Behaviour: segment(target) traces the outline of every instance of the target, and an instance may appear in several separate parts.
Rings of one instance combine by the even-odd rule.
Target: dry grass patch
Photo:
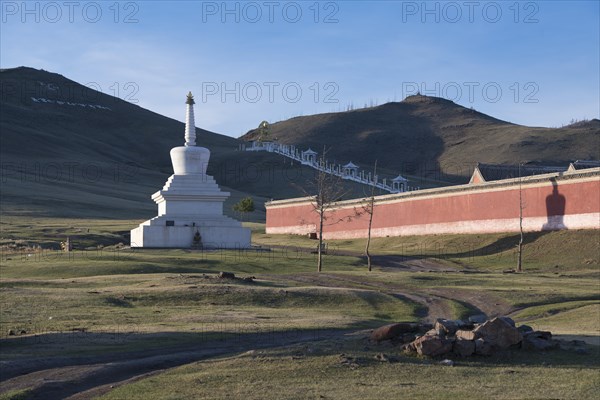
[[[198,398],[207,399],[304,399],[308,398],[335,399],[373,399],[378,398],[445,399],[468,398],[475,393],[482,398],[505,399],[555,398],[568,399],[597,398],[600,394],[599,378],[598,347],[589,355],[574,355],[559,351],[544,354],[510,351],[493,357],[458,360],[455,367],[440,366],[437,361],[402,355],[397,348],[389,346],[371,346],[360,338],[340,341],[326,341],[268,350],[251,351],[238,356],[194,363],[118,388],[101,398],[105,400],[120,399],[143,399],[150,395],[165,399]],[[384,352],[395,361],[391,363],[375,360],[375,354]]]

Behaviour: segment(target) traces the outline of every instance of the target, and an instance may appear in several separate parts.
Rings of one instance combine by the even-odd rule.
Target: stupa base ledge
[[[178,248],[223,249],[245,249],[251,247],[251,237],[249,229],[238,226],[208,226],[204,225],[196,226],[173,226],[141,225],[131,231],[131,248]],[[196,242],[195,237],[197,231],[200,235],[200,240]]]

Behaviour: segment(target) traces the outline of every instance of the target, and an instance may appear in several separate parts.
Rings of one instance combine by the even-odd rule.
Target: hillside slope
[[[560,128],[543,128],[522,126],[499,120],[441,98],[414,95],[401,102],[388,103],[380,106],[350,111],[298,117],[270,124],[270,136],[285,144],[294,144],[320,151],[327,145],[329,158],[344,162],[352,161],[366,168],[377,160],[380,167],[411,175],[435,177],[441,171],[440,179],[453,179],[463,182],[472,173],[475,162],[514,164],[520,162],[560,165],[578,159],[600,159],[600,123],[597,119]],[[258,130],[251,130],[240,139],[250,141],[259,137]]]
[[[119,99],[93,90],[57,74],[25,67],[0,70],[0,141],[1,173],[0,210],[3,214],[84,217],[136,218],[145,219],[154,216],[156,208],[149,195],[161,188],[172,171],[168,150],[182,143],[184,128],[182,123]],[[399,172],[409,176],[411,186],[427,187],[465,181],[476,161],[492,163],[512,163],[520,160],[562,165],[574,159],[598,159],[600,146],[600,121],[593,120],[558,129],[525,127],[504,122],[439,98],[412,96],[402,102],[346,112],[299,117],[271,124],[271,135],[283,143],[290,143],[320,151],[325,145],[331,148],[327,158],[341,162],[353,161],[368,170],[377,158],[379,176],[390,178]],[[263,202],[267,200],[303,196],[314,171],[270,152],[238,152],[239,140],[197,128],[198,143],[209,148],[212,154],[208,170],[223,189],[233,193],[225,205],[226,212],[232,216],[231,206],[242,197],[252,195],[258,209],[249,219],[264,220]],[[366,187],[348,184],[349,197],[364,195]],[[257,132],[251,131],[241,139],[248,140],[257,137]],[[182,118],[184,111],[184,93],[182,97]]]
[[[172,147],[183,144],[184,125],[180,122],[160,115],[133,104],[88,88],[57,74],[25,67],[0,71],[2,94],[0,105],[0,146],[2,182],[0,205],[2,214],[86,217],[135,218],[146,219],[155,215],[156,207],[149,196],[162,187],[172,171],[169,152]],[[264,219],[263,202],[270,199],[304,195],[302,188],[312,170],[295,165],[291,166],[281,156],[265,153],[244,153],[237,151],[239,140],[197,128],[198,144],[210,148],[211,156],[208,173],[214,175],[223,190],[231,191],[232,196],[225,204],[226,213],[232,214],[230,206],[244,196],[253,195],[258,208],[251,219],[258,220]],[[185,93],[182,93],[182,118],[185,112]]]

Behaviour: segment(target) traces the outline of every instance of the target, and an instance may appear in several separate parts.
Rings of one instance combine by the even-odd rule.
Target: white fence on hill
[[[372,173],[364,170],[360,170],[359,167],[351,163],[344,165],[331,163],[326,160],[319,160],[316,153],[310,149],[302,151],[293,145],[288,145],[272,142],[254,141],[240,144],[239,150],[244,151],[265,151],[279,154],[296,161],[302,164],[341,178],[361,184],[372,186],[390,193],[398,193],[410,191],[419,190],[419,187],[412,187],[408,186],[408,181],[399,175],[396,179],[379,179],[378,175],[372,176]]]

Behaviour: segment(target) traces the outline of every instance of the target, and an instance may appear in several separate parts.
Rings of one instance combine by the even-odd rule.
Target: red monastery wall
[[[600,229],[600,167],[590,170],[548,174],[525,178],[520,182],[516,179],[417,191],[376,197],[373,219],[372,234],[374,237],[436,234],[510,232],[519,230],[519,186],[522,194],[523,207],[523,226],[526,231],[569,229]],[[266,232],[272,234],[304,234],[317,231],[318,216],[310,204],[310,198],[280,200],[267,203],[267,217]],[[366,237],[368,225],[368,214],[356,215],[361,209],[360,199],[336,203],[335,209],[328,212],[323,237],[329,239]]]

